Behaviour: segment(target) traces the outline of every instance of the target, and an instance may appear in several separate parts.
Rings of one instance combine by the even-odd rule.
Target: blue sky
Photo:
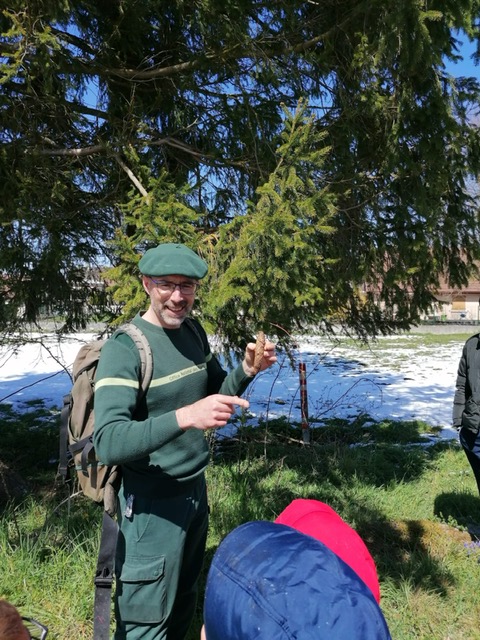
[[[464,59],[455,64],[451,62],[446,62],[446,68],[448,72],[455,76],[470,76],[475,77],[478,79],[480,75],[480,66],[475,65],[471,57],[476,50],[476,42],[470,42],[466,36],[462,34],[458,34],[456,37],[462,44],[459,53]]]

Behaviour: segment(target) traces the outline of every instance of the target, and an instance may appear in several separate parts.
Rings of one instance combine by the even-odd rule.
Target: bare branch
[[[149,203],[150,199],[150,196],[146,189],[143,186],[139,179],[135,175],[131,169],[125,164],[118,154],[114,154],[115,159],[119,165],[125,172],[138,190],[147,200]]]
[[[98,144],[83,148],[71,149],[34,149],[33,152],[39,155],[73,157],[79,157],[97,154],[101,153],[106,151],[106,147],[102,144]]]

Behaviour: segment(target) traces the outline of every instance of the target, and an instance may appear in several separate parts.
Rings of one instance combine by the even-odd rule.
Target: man
[[[453,407],[453,425],[459,432],[459,439],[475,476],[477,487],[480,494],[480,437],[479,433],[480,425],[480,334],[475,334],[467,340],[463,348],[458,369]]]
[[[132,320],[148,337],[154,361],[153,378],[146,395],[137,406],[140,366],[139,354],[131,339],[125,334],[116,335],[103,346],[97,373],[95,391],[95,431],[94,442],[97,455],[104,463],[122,465],[122,485],[119,495],[119,539],[117,544],[115,609],[117,625],[115,640],[180,640],[184,638],[194,613],[197,581],[202,565],[207,534],[208,510],[204,473],[209,454],[204,431],[225,425],[237,407],[248,408],[248,402],[240,396],[254,377],[255,344],[247,344],[243,363],[227,375],[210,351],[206,334],[200,324],[187,318],[193,306],[199,282],[207,274],[207,265],[199,256],[184,245],[167,243],[148,250],[139,262],[143,286],[150,299],[148,311]],[[276,360],[273,344],[267,341],[260,370],[270,367]]]

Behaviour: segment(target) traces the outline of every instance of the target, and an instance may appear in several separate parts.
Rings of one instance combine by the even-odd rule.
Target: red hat
[[[371,590],[377,602],[380,603],[380,590],[376,568],[374,561],[364,542],[357,532],[344,521],[330,506],[317,500],[301,499],[296,499],[279,515],[275,522],[289,526],[322,542],[332,551],[353,569]]]

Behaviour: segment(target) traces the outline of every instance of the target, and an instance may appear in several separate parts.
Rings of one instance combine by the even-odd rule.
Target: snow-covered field
[[[375,420],[386,418],[403,419],[420,419],[443,428],[441,434],[445,438],[455,438],[457,433],[450,426],[456,372],[463,344],[468,335],[460,339],[452,339],[440,345],[430,345],[413,335],[383,338],[368,349],[343,344],[333,345],[325,339],[312,337],[301,339],[292,364],[286,356],[279,354],[279,364],[257,377],[246,393],[251,405],[251,411],[255,416],[274,417],[285,416],[300,421],[300,402],[298,364],[303,361],[306,365],[308,407],[310,418],[317,419],[332,417],[352,417],[366,412]],[[63,395],[70,389],[69,371],[75,355],[82,344],[92,339],[92,334],[85,333],[58,340],[51,336],[14,350],[10,347],[0,347],[0,402],[12,403],[19,410],[27,410],[31,401],[41,399],[47,406],[61,407]]]
[[[442,426],[441,437],[454,438],[457,434],[451,427],[452,406],[456,375],[464,339],[451,341],[442,345],[418,345],[418,336],[403,335],[396,338],[382,338],[369,349],[349,346],[334,346],[321,339],[303,339],[298,350],[296,360],[306,362],[307,370],[308,410],[311,418],[342,417],[353,417],[361,413],[368,413],[375,421],[386,418],[401,419],[420,419],[433,426]],[[290,369],[287,361],[281,361],[277,370],[256,381],[250,391],[254,404],[264,411],[268,405],[269,417],[288,414],[300,420],[300,403],[298,374]],[[278,406],[277,401],[288,403]]]

